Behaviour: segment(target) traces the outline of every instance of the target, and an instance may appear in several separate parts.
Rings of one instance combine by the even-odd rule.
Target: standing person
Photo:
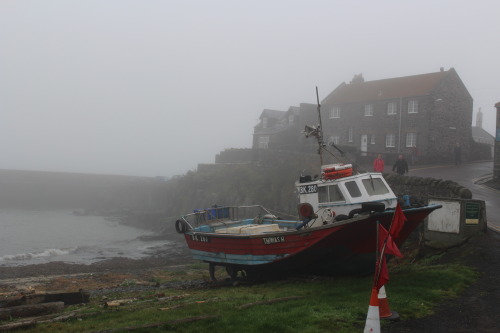
[[[409,172],[408,165],[402,154],[400,154],[397,159],[393,166],[392,171],[396,171],[399,175],[404,175],[404,174]]]
[[[374,161],[373,166],[373,170],[376,172],[384,173],[384,161],[381,154],[378,154],[377,158]]]
[[[419,152],[417,148],[418,147],[412,147],[411,150],[411,164],[414,165],[416,164],[418,160],[418,156]]]
[[[461,147],[459,143],[457,142],[454,148],[454,151],[455,165],[460,165],[461,163]]]

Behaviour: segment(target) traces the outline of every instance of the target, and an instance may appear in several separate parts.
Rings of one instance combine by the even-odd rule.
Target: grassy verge
[[[312,277],[274,281],[250,285],[242,285],[202,289],[181,290],[161,288],[148,292],[111,294],[93,297],[90,304],[68,308],[67,311],[79,310],[80,318],[62,322],[43,324],[24,330],[30,332],[124,332],[126,327],[135,327],[148,324],[164,323],[156,327],[136,328],[134,332],[284,332],[361,332],[364,326],[370,297],[372,276],[364,277]],[[398,311],[403,320],[430,315],[437,304],[445,298],[454,297],[477,278],[478,274],[468,267],[459,265],[437,265],[426,262],[390,268],[390,281],[386,287],[391,309]],[[204,267],[199,267],[173,274],[168,272],[153,278],[159,282],[187,279],[206,275]],[[104,300],[129,299],[128,303],[115,307],[103,307]],[[161,296],[154,295],[162,292]]]

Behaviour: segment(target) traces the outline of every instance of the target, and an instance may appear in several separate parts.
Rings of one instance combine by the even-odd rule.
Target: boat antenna
[[[318,88],[316,85],[317,105],[319,123],[317,131],[317,139],[319,147],[318,148],[318,153],[320,157],[320,162],[322,166],[323,164],[323,160],[322,151],[324,147],[323,137],[322,128],[321,109],[321,105],[320,105]]]
[[[327,147],[323,140],[323,132],[321,112],[321,105],[319,99],[319,95],[318,88],[316,85],[317,107],[319,123],[317,127],[306,125],[303,132],[306,138],[312,136],[316,137],[318,144],[318,153],[320,157],[320,162],[323,166],[323,153],[324,151],[340,162],[345,163],[343,158],[347,154],[343,151],[332,142],[331,145],[334,148],[340,153],[340,158],[334,154]],[[357,163],[351,162],[353,164],[357,166],[359,171],[360,167]]]
[[[322,123],[321,110],[321,105],[319,99],[319,95],[318,88],[316,85],[317,105],[319,123],[317,127],[313,126],[306,125],[303,132],[306,138],[311,136],[316,137],[318,144],[318,153],[320,157],[320,162],[323,166],[323,152],[325,151],[334,158],[340,160],[337,156],[330,151],[326,146],[323,139]],[[340,152],[342,157],[346,154],[332,143],[332,146]]]

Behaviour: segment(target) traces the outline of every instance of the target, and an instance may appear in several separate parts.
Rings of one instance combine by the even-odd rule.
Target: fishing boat
[[[378,223],[389,230],[399,201],[381,173],[369,172],[364,173],[354,172],[352,164],[341,162],[321,166],[321,176],[315,177],[301,175],[294,185],[299,196],[298,211],[298,220],[281,219],[263,206],[215,206],[204,209],[198,209],[179,218],[175,223],[177,231],[183,234],[193,258],[209,263],[210,277],[215,280],[215,270],[217,266],[223,266],[233,280],[240,275],[255,279],[263,272],[277,272],[324,267],[335,270],[350,271],[367,271],[373,269],[377,238]],[[398,236],[393,239],[399,247],[412,232],[432,211],[441,207],[440,205],[412,205],[408,203],[403,209],[406,219]],[[334,156],[322,141],[321,116],[318,127],[306,126],[305,137],[316,136],[321,165],[324,163],[322,155],[325,151]],[[320,116],[320,106],[318,97],[318,113]]]

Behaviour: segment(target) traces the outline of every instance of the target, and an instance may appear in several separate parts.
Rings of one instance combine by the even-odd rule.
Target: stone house
[[[302,138],[301,132],[304,127],[304,119],[307,119],[307,115],[312,112],[306,111],[312,107],[317,108],[313,105],[303,103],[298,107],[291,105],[287,111],[283,111],[264,109],[261,114],[259,123],[254,127],[253,142],[253,148],[266,149],[293,150],[297,150]]]
[[[472,138],[471,131],[473,100],[471,96],[455,70],[451,68],[448,72],[443,70],[433,73],[371,81],[364,81],[362,75],[356,75],[349,84],[342,83],[321,102],[323,130],[325,142],[355,147],[361,157],[371,158],[380,153],[390,162],[400,153],[405,155],[410,162],[419,163],[452,161],[453,157],[453,149],[457,143],[461,146],[462,158],[468,158]]]
[[[476,115],[476,125],[471,128],[473,140],[477,143],[486,145],[489,149],[489,156],[484,156],[484,158],[491,158],[494,154],[494,145],[495,139],[493,135],[484,130],[482,126],[483,122],[483,114],[480,107]]]

